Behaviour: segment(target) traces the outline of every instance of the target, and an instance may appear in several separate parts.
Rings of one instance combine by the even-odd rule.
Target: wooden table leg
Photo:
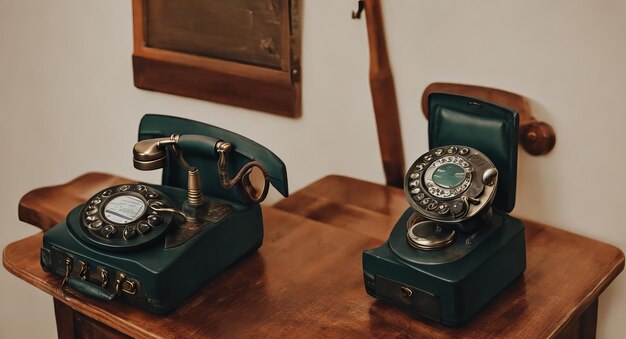
[[[579,338],[584,339],[595,339],[596,337],[597,314],[598,308],[598,299],[596,299],[583,313],[580,317],[580,325]]]
[[[113,339],[118,338],[129,338],[129,337],[79,312],[77,312],[62,302],[54,298],[54,305],[58,339],[87,338],[109,338]]]
[[[57,331],[57,335],[59,339],[67,339],[74,338],[74,310],[70,307],[56,299],[53,298],[54,302],[54,308],[56,321]]]
[[[598,298],[593,303],[589,305],[577,319],[574,319],[555,337],[559,339],[596,339],[597,310],[598,308]]]

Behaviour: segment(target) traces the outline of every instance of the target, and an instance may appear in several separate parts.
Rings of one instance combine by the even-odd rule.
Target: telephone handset
[[[188,171],[188,185],[198,185],[188,188],[193,191],[190,203],[195,204],[199,203],[197,199],[201,199],[200,189],[196,168],[188,164],[183,157],[181,148],[196,149],[204,150],[210,157],[218,157],[218,164],[220,184],[224,189],[229,189],[236,185],[249,202],[256,203],[264,200],[268,192],[269,184],[269,176],[267,171],[261,163],[253,160],[246,163],[232,179],[229,178],[229,163],[228,158],[233,148],[232,144],[219,139],[201,135],[182,135],[174,134],[167,138],[158,138],[143,140],[137,143],[133,149],[133,163],[136,168],[142,170],[152,170],[164,167],[167,159],[166,146],[171,148],[176,159],[181,166]],[[260,195],[254,194],[259,190],[250,182],[250,175],[256,166],[263,174],[264,179]],[[196,172],[193,176],[191,172]]]
[[[140,141],[133,146],[133,165],[140,170],[164,169],[163,185],[135,182],[105,188],[71,211],[66,220],[45,233],[41,253],[41,263],[44,269],[64,277],[61,288],[65,291],[71,290],[104,300],[118,298],[152,312],[163,313],[171,311],[211,278],[261,246],[263,239],[262,212],[259,203],[265,199],[271,183],[282,195],[287,195],[286,171],[283,162],[268,149],[244,137],[217,127],[174,117],[146,115],[140,127]],[[186,178],[184,186],[179,178]]]
[[[421,250],[435,250],[444,248],[452,243],[456,235],[456,229],[467,232],[479,228],[484,221],[491,217],[491,203],[495,195],[497,185],[498,171],[490,160],[483,154],[477,150],[470,147],[458,145],[451,145],[436,148],[419,157],[410,167],[405,177],[404,184],[405,195],[410,205],[414,209],[416,214],[428,220],[418,222],[419,218],[411,218],[407,226],[407,238],[410,245]]]
[[[219,157],[218,163],[221,186],[226,190],[237,186],[247,200],[253,203],[258,203],[266,197],[269,185],[268,175],[263,165],[255,161],[250,161],[242,167],[234,178],[229,178],[228,154],[233,149],[231,144],[217,139],[200,135],[173,135],[167,138],[159,138],[140,141],[133,147],[133,163],[136,168],[142,170],[151,170],[161,168],[166,164],[167,156],[166,147],[170,147],[176,156],[176,160],[188,171],[188,181],[187,198],[179,209],[167,195],[150,186],[142,184],[124,184],[102,190],[88,200],[80,212],[80,227],[70,223],[70,229],[87,243],[109,250],[131,250],[149,244],[165,234],[177,214],[183,222],[216,222],[227,216],[233,209],[229,204],[213,201],[210,205],[208,200],[203,196],[197,168],[188,164],[184,158],[181,148],[190,147],[195,143],[197,148],[204,146],[209,153]],[[253,167],[257,167],[264,175],[260,194],[254,195],[257,191],[248,179]]]

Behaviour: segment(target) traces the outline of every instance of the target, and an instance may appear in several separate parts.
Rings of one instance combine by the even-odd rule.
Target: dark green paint
[[[46,269],[62,276],[66,273],[64,260],[68,255],[73,258],[74,266],[73,275],[76,279],[78,272],[78,259],[87,262],[92,270],[99,266],[105,267],[109,273],[110,284],[106,289],[112,293],[115,272],[123,272],[130,278],[140,281],[139,295],[135,296],[121,295],[124,300],[152,312],[159,313],[169,312],[200,288],[211,278],[231,265],[243,256],[254,251],[261,246],[263,239],[263,230],[261,208],[257,203],[249,206],[231,203],[235,208],[235,212],[219,223],[205,225],[205,230],[189,241],[177,247],[164,249],[164,237],[150,247],[124,252],[108,251],[86,245],[68,229],[68,224],[79,224],[80,205],[70,212],[66,221],[52,228],[44,234],[43,249],[48,250],[52,259],[49,264],[43,263]],[[177,207],[181,206],[186,197],[186,190],[163,186],[150,185],[170,196]],[[80,291],[101,300],[102,291],[94,281],[91,289],[81,285]]]
[[[429,96],[429,148],[434,148],[447,145],[464,145],[477,149],[488,157],[498,169],[498,189],[492,205],[496,208],[508,212],[512,210],[515,204],[519,123],[519,115],[514,110],[473,98],[449,94],[434,93]]]
[[[452,247],[437,251],[421,251],[410,246],[406,239],[406,222],[414,211],[409,208],[400,219],[393,229],[389,240],[377,248],[366,250],[363,254],[363,266],[366,291],[371,295],[447,325],[458,326],[464,323],[524,272],[526,264],[525,252],[524,226],[521,221],[498,211],[493,211],[499,220],[494,226],[483,228],[471,242],[471,246],[466,244],[467,239],[473,234],[460,232]],[[412,303],[405,303],[403,298],[394,298],[394,292],[399,291],[401,286],[412,287],[438,298],[437,312],[420,304],[419,300]],[[382,289],[376,281],[394,280],[397,284],[385,283]]]
[[[179,118],[155,115],[145,115],[139,129],[139,139],[166,137],[172,134],[190,134],[210,136],[216,140],[209,141],[205,138],[183,138],[181,147],[187,161],[200,169],[205,197],[232,205],[235,211],[218,223],[205,223],[202,230],[191,239],[176,247],[164,249],[165,236],[161,237],[149,246],[125,251],[110,251],[85,244],[79,231],[79,216],[82,205],[75,208],[69,213],[66,220],[45,232],[41,253],[41,264],[45,270],[64,276],[66,272],[65,259],[71,256],[73,263],[73,269],[68,282],[69,288],[98,299],[107,300],[112,297],[117,273],[123,272],[128,278],[140,282],[137,295],[121,294],[118,298],[154,313],[168,313],[206,284],[208,280],[227,268],[244,256],[255,251],[260,247],[263,241],[262,211],[260,205],[244,203],[245,199],[241,198],[236,189],[226,190],[219,185],[214,144],[218,139],[231,142],[236,150],[230,160],[232,172],[238,171],[244,163],[257,159],[268,169],[272,185],[283,195],[288,195],[286,170],[283,162],[268,149],[244,137],[217,127]],[[163,185],[149,185],[162,192],[173,201],[173,205],[180,209],[186,197],[187,172],[179,167],[176,161],[169,161],[163,172]],[[104,267],[109,275],[109,283],[104,289],[98,285],[97,267]],[[80,260],[89,264],[89,279],[85,281],[78,277]]]
[[[365,287],[368,294],[444,324],[452,326],[459,326],[468,320],[505,288],[523,274],[526,266],[524,224],[519,220],[508,215],[504,211],[511,211],[515,203],[519,117],[515,111],[483,101],[461,96],[437,93],[429,95],[429,143],[431,148],[448,145],[465,145],[476,149],[485,154],[494,163],[499,173],[498,189],[493,205],[493,215],[486,219],[473,218],[451,226],[457,228],[457,238],[451,246],[442,250],[424,251],[411,247],[407,240],[407,220],[415,212],[410,207],[393,228],[388,241],[376,248],[363,251],[363,266]],[[449,179],[447,174],[437,179],[449,184],[457,182]],[[407,298],[406,289],[413,291]],[[475,229],[479,231],[467,232]]]

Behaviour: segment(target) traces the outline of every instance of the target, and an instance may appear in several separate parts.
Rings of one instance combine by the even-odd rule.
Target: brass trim
[[[456,237],[456,231],[452,228],[443,223],[439,223],[429,220],[425,220],[416,223],[408,227],[407,236],[408,243],[413,247],[420,250],[430,251],[437,250],[450,246],[454,241]],[[432,227],[434,224],[435,229],[432,233],[424,235],[415,234],[413,233],[414,229],[422,227]]]
[[[118,278],[116,279],[115,294],[119,296],[123,292],[130,295],[134,295],[137,294],[139,283],[136,281],[127,278],[124,273],[118,273]]]
[[[262,201],[266,198],[269,188],[269,174],[263,165],[257,161],[251,161],[245,164],[231,180],[229,177],[229,166],[227,158],[232,148],[232,144],[222,141],[221,141],[216,144],[216,150],[218,154],[218,172],[220,185],[225,189],[229,189],[239,183],[240,192],[244,194],[245,198],[252,203],[258,203]],[[248,180],[242,180],[246,174],[248,174],[252,167],[257,167],[262,171],[264,178],[264,187],[262,193],[257,197],[255,197],[250,193],[255,191],[255,189],[245,185],[250,185]]]
[[[157,212],[170,212],[178,214],[187,220],[189,219],[189,216],[188,216],[183,212],[180,210],[173,208],[164,207],[160,207],[156,204],[152,203],[151,205],[149,202],[149,207],[153,210]]]
[[[119,296],[121,293],[121,287],[122,283],[126,280],[126,277],[124,273],[120,273],[119,272],[118,277],[116,280],[115,290],[113,291],[116,293],[114,294]]]
[[[63,280],[61,284],[61,290],[63,290],[67,285],[69,278],[71,272],[73,268],[73,261],[71,257],[67,257],[65,261],[66,267],[66,272]]]
[[[188,170],[188,180],[187,199],[190,205],[201,205],[203,202],[203,197],[201,184],[200,179],[199,170],[195,167],[193,167]]]
[[[138,287],[138,283],[135,281],[130,280],[126,279],[122,284],[122,291],[130,295],[134,295],[137,293]],[[127,286],[124,285],[126,284]]]
[[[101,283],[101,287],[105,289],[108,284],[108,272],[103,268],[99,268]]]
[[[166,156],[165,150],[164,146],[169,145],[176,144],[178,140],[178,135],[171,135],[170,137],[166,137],[149,139],[143,140],[136,143],[133,148],[133,155],[135,160],[142,161],[152,161],[162,157]]]
[[[133,164],[136,169],[141,170],[151,170],[158,169],[164,167],[164,166],[166,162],[166,158],[164,155],[163,157],[148,161],[133,159]]]
[[[83,280],[87,280],[87,277],[89,266],[87,263],[81,260],[79,260],[80,269],[79,274],[79,278]]]
[[[402,286],[400,288],[402,297],[407,299],[411,297],[412,295],[412,290],[409,288]]]

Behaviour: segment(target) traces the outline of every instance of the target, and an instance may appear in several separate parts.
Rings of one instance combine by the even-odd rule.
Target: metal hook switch
[[[358,8],[356,12],[353,9],[352,14],[352,19],[360,19],[361,17],[361,15],[364,9],[364,0],[359,0],[358,3]]]

